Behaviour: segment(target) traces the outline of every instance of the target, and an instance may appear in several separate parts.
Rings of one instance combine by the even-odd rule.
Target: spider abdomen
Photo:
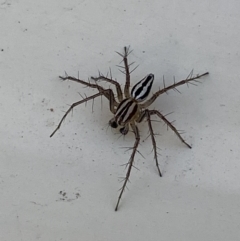
[[[128,99],[124,99],[119,105],[116,111],[115,118],[116,123],[119,125],[123,126],[135,119],[139,112],[139,108],[137,103],[134,99],[130,98],[126,98]]]
[[[133,87],[131,91],[131,95],[132,97],[133,98],[139,102],[141,102],[145,100],[149,94],[151,90],[154,79],[154,75],[153,74],[149,74],[145,77],[135,85]]]

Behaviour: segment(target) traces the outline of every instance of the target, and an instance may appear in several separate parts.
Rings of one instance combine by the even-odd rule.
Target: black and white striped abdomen
[[[131,93],[132,98],[133,98],[139,102],[140,102],[146,99],[149,94],[151,90],[154,79],[154,75],[152,74],[150,74],[145,77],[145,78],[140,81],[132,88]]]

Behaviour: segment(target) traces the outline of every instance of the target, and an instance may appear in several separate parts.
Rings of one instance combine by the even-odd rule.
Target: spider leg
[[[118,198],[117,204],[115,208],[115,212],[116,211],[118,210],[118,206],[123,193],[125,188],[126,188],[126,185],[129,180],[130,175],[132,167],[133,167],[134,158],[137,150],[138,144],[139,146],[140,137],[138,127],[133,123],[130,124],[132,128],[135,135],[135,144],[134,144],[132,153],[128,163],[128,168],[124,182],[122,188],[119,190],[121,190],[120,194]]]
[[[104,91],[106,90],[102,87],[96,84],[93,84],[89,82],[81,80],[81,79],[70,76],[68,76],[67,73],[65,77],[59,76],[60,79],[65,80],[70,80],[84,85],[88,87],[98,89],[99,92],[102,92],[102,96],[103,95],[110,101],[111,98],[108,92],[110,91]],[[114,106],[118,106],[118,104],[115,99],[114,97],[112,100],[112,102]],[[112,93],[111,95],[113,95],[113,92],[110,90]]]
[[[154,157],[156,164],[160,177],[162,177],[162,176],[159,165],[158,160],[157,146],[156,143],[155,139],[152,125],[150,117],[151,114],[150,114],[149,110],[145,110],[140,117],[138,121],[139,122],[141,122],[145,117],[147,120],[149,129],[152,142],[154,154]]]
[[[60,79],[65,80],[70,80],[75,82],[80,83],[88,87],[99,89],[103,88],[102,87],[96,84],[92,84],[89,82],[81,80],[81,79],[70,76],[67,75],[67,72],[65,77],[61,76],[59,76]]]
[[[93,79],[95,81],[102,80],[112,84],[115,85],[116,89],[119,102],[121,102],[123,99],[123,94],[119,83],[111,78],[111,79],[108,78],[100,74],[99,73],[99,77],[91,77],[91,79]]]
[[[175,89],[179,86],[181,85],[190,83],[193,84],[193,82],[197,82],[197,78],[198,79],[204,76],[209,74],[207,71],[206,73],[199,75],[194,76],[196,77],[192,77],[192,70],[191,72],[187,78],[186,79],[173,84],[167,87],[165,87],[162,89],[161,89],[155,93],[154,93],[152,97],[144,103],[138,105],[142,108],[146,108],[152,104],[158,97],[159,96],[164,93],[168,91],[168,90]]]
[[[105,89],[107,90],[103,90],[103,91],[96,94],[88,97],[80,101],[73,103],[64,115],[59,123],[57,127],[50,136],[51,138],[56,132],[56,131],[60,129],[62,123],[67,116],[71,111],[72,110],[77,106],[90,100],[103,95],[107,97],[109,99],[110,105],[110,109],[112,113],[115,113],[115,111],[113,103],[114,97],[113,93],[111,89]]]
[[[123,57],[124,66],[125,70],[125,72],[124,71],[120,71],[124,73],[125,73],[126,76],[126,80],[124,90],[124,94],[126,98],[129,98],[130,96],[130,89],[129,91],[130,85],[130,74],[128,60],[127,58],[128,56],[132,51],[129,51],[130,47],[131,46],[127,47],[125,45],[124,50],[124,54],[121,54],[117,52],[121,57]]]
[[[192,148],[182,137],[178,131],[172,124],[171,122],[167,120],[165,116],[160,113],[159,111],[155,110],[147,110],[149,116],[152,115],[156,115],[166,123],[167,125],[168,126],[173,130],[178,137],[185,145],[191,149]]]

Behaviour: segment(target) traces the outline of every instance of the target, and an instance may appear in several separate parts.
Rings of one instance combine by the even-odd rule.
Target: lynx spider
[[[187,78],[178,82],[175,82],[171,85],[166,87],[163,79],[164,88],[159,90],[152,95],[152,97],[146,100],[150,92],[154,78],[154,74],[149,74],[137,83],[130,92],[130,74],[135,70],[134,68],[131,72],[129,66],[132,65],[128,63],[128,55],[133,51],[128,47],[124,47],[124,54],[117,52],[123,59],[124,66],[117,66],[124,70],[119,70],[124,73],[126,77],[125,85],[123,92],[119,83],[112,79],[112,75],[110,78],[99,73],[99,77],[90,77],[95,83],[87,82],[77,78],[66,75],[65,77],[59,76],[60,79],[65,80],[70,80],[84,85],[87,87],[94,88],[98,90],[97,94],[92,95],[72,104],[62,118],[57,127],[50,136],[51,137],[55,134],[68,114],[77,106],[88,101],[96,98],[97,97],[104,96],[109,102],[110,111],[113,113],[114,117],[109,121],[109,125],[114,129],[121,125],[120,131],[122,135],[127,135],[130,126],[135,136],[135,141],[130,158],[126,166],[127,168],[127,172],[116,204],[115,211],[117,211],[123,193],[129,180],[132,167],[133,167],[134,158],[140,141],[140,136],[137,124],[146,119],[148,126],[153,147],[155,163],[160,177],[162,176],[159,165],[158,160],[157,146],[150,117],[155,115],[161,119],[168,127],[172,129],[180,140],[189,148],[192,147],[184,140],[179,132],[165,116],[157,110],[149,110],[148,108],[160,95],[164,93],[181,85],[191,83],[198,82],[198,79],[210,73],[206,72],[200,75],[193,76],[193,71],[189,74]],[[106,89],[96,84],[101,80],[107,82],[115,86],[117,94],[117,100],[112,89]]]

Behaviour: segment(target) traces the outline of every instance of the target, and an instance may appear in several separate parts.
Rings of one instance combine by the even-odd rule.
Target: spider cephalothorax
[[[128,168],[118,199],[115,210],[117,211],[120,200],[128,182],[133,164],[135,155],[139,144],[140,138],[139,132],[137,124],[141,122],[145,119],[147,121],[152,142],[155,162],[160,176],[162,176],[158,162],[157,148],[154,134],[150,117],[156,115],[174,131],[178,137],[187,147],[191,148],[191,146],[184,140],[179,132],[166,117],[157,110],[149,110],[148,107],[162,94],[183,84],[197,82],[197,79],[208,74],[208,72],[192,77],[192,71],[186,79],[178,82],[166,87],[164,82],[164,88],[157,91],[147,100],[146,100],[151,90],[154,78],[154,74],[149,74],[132,87],[131,93],[130,91],[130,74],[129,67],[127,56],[132,52],[127,47],[124,47],[124,54],[117,53],[123,58],[124,66],[119,66],[125,70],[123,72],[126,76],[124,91],[121,90],[120,84],[111,77],[109,78],[100,74],[98,77],[90,77],[96,83],[90,83],[74,77],[69,76],[63,77],[60,76],[60,79],[74,81],[89,87],[97,89],[99,92],[91,96],[87,97],[82,100],[72,104],[63,117],[57,127],[51,135],[51,138],[60,127],[63,121],[72,109],[78,105],[101,96],[106,97],[109,101],[110,110],[114,116],[109,122],[109,125],[113,128],[120,126],[120,130],[121,134],[126,135],[131,127],[135,137],[135,141],[130,158],[127,164]],[[117,100],[115,97],[112,89],[106,89],[96,84],[100,80],[105,81],[115,86],[117,94]]]

